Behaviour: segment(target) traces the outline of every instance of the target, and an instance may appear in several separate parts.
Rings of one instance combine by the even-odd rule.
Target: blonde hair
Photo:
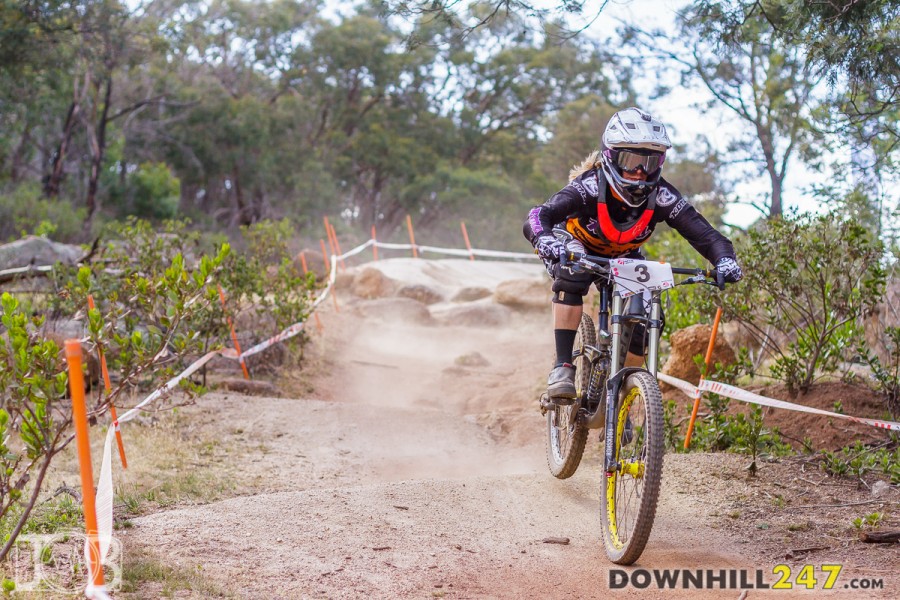
[[[595,150],[582,161],[581,164],[573,166],[569,173],[569,180],[571,181],[587,171],[600,165],[600,150]]]

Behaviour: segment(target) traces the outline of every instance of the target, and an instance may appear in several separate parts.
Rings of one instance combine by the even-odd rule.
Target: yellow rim
[[[619,538],[616,514],[615,493],[618,477],[625,474],[630,475],[634,478],[642,478],[644,473],[644,464],[641,460],[637,462],[629,462],[620,466],[617,471],[608,474],[606,487],[607,509],[607,521],[610,541],[617,550],[623,548],[624,544]],[[635,386],[624,399],[620,406],[617,417],[614,459],[618,460],[621,443],[627,417],[631,404],[640,393],[639,387]]]

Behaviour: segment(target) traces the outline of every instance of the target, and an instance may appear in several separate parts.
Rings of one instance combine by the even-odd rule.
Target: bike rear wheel
[[[615,450],[617,468],[606,476],[605,487],[601,494],[602,519],[606,552],[612,562],[622,565],[630,565],[640,557],[649,538],[655,516],[660,487],[663,464],[664,446],[663,412],[661,394],[656,380],[648,371],[639,371],[628,376],[623,384],[621,398],[616,419]]]
[[[573,404],[565,406],[552,406],[547,412],[547,439],[546,450],[548,466],[552,474],[559,479],[565,479],[574,474],[580,463],[587,439],[588,431],[585,414],[580,410],[588,389],[591,373],[591,365],[584,350],[585,346],[596,347],[596,335],[593,323],[589,315],[583,314],[577,331],[573,349],[573,364],[576,370],[575,379],[577,399]]]

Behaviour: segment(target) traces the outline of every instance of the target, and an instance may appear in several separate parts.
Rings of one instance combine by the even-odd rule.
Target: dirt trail
[[[600,537],[598,448],[593,434],[582,468],[570,480],[558,481],[549,475],[544,461],[543,422],[535,400],[552,353],[550,327],[547,314],[515,314],[510,325],[500,328],[423,326],[361,318],[344,301],[341,312],[322,314],[326,332],[315,338],[311,351],[316,399],[256,398],[212,393],[190,411],[200,426],[220,428],[222,443],[244,454],[232,476],[246,480],[255,494],[204,505],[165,511],[137,519],[123,540],[187,569],[200,569],[221,588],[243,598],[359,597],[566,598],[641,597],[738,598],[739,590],[695,591],[608,590],[609,568]],[[636,568],[767,568],[770,581],[772,560],[762,564],[756,542],[731,535],[721,524],[729,496],[742,486],[722,478],[724,472],[737,481],[744,462],[731,455],[672,455],[667,457],[662,497],[650,544]],[[568,537],[569,545],[543,543],[547,537]],[[751,591],[748,598],[785,593]],[[473,367],[475,351],[488,362]]]

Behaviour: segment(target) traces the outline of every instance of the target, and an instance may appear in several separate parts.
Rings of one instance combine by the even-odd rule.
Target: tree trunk
[[[76,119],[80,110],[80,106],[78,100],[73,100],[69,108],[63,130],[63,134],[54,156],[50,174],[44,186],[44,195],[49,198],[58,196],[61,180],[62,180],[64,159],[70,142]]]
[[[98,123],[96,133],[92,142],[92,156],[91,169],[86,202],[88,212],[83,226],[86,231],[90,230],[95,214],[99,207],[97,196],[98,182],[105,150],[105,134],[111,97],[112,77],[111,73],[107,75],[102,109]]]
[[[237,217],[236,222],[240,225],[250,225],[252,221],[243,195],[243,191],[240,180],[240,173],[238,165],[236,163],[233,168],[233,180],[232,182],[235,193],[235,197],[237,206]]]

